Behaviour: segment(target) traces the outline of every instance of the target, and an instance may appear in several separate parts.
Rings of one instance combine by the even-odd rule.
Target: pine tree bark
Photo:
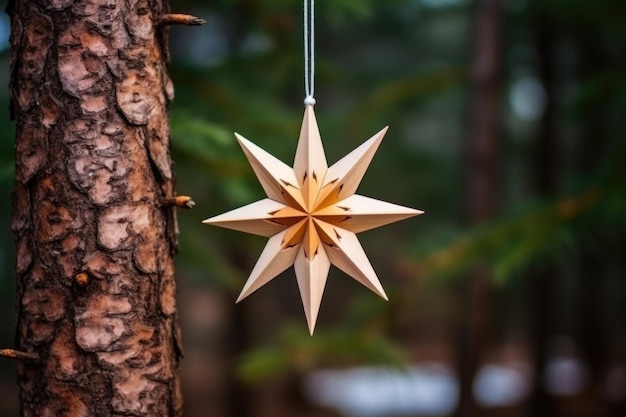
[[[168,104],[173,97],[173,87],[166,71],[167,52],[166,35],[157,23],[168,7],[167,0],[10,0],[7,10],[11,18],[11,78],[12,114],[16,122],[16,172],[12,224],[17,250],[17,323],[16,350],[30,354],[35,359],[18,361],[21,413],[22,417],[95,416],[181,416],[182,405],[178,368],[181,348],[177,321],[173,256],[176,250],[176,223],[174,209],[164,202],[175,194],[169,149]]]

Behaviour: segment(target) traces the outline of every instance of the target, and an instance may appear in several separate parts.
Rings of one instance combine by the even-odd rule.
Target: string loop
[[[314,0],[304,0],[304,50],[305,72],[305,97],[304,104],[313,106],[316,102],[314,95],[314,87],[315,63],[314,58],[315,36]]]

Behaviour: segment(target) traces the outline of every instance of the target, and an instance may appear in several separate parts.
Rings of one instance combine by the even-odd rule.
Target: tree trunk
[[[534,374],[534,379],[529,403],[531,415],[535,417],[555,417],[559,415],[554,401],[543,382],[543,378],[550,358],[549,344],[556,331],[555,326],[556,306],[560,301],[556,288],[558,271],[554,262],[547,259],[541,266],[533,271],[528,278],[529,288],[528,300]],[[556,123],[557,114],[554,78],[554,25],[540,12],[535,18],[535,44],[538,55],[538,74],[546,92],[547,103],[545,111],[540,120],[538,134],[533,145],[531,160],[532,164],[531,181],[535,194],[544,199],[553,198],[557,191],[558,174],[557,170],[558,150]]]
[[[28,354],[17,365],[22,416],[46,417],[69,416],[180,416],[182,404],[178,371],[180,344],[176,310],[173,254],[176,250],[176,226],[174,210],[167,202],[174,194],[169,145],[168,105],[174,94],[165,66],[167,58],[166,36],[156,23],[168,7],[166,0],[13,0],[6,9],[11,17],[11,75],[12,115],[16,122],[16,179],[13,200],[13,229],[17,251],[17,324],[16,351]]]
[[[470,101],[470,124],[466,152],[466,176],[465,180],[466,200],[465,222],[470,225],[478,225],[492,218],[496,211],[498,154],[499,149],[498,142],[500,92],[502,7],[500,0],[481,0],[477,2],[474,47],[474,57],[472,65],[472,93]],[[459,377],[460,397],[455,415],[466,417],[482,415],[473,396],[473,381],[483,358],[491,327],[493,288],[490,279],[490,271],[486,265],[475,269],[469,273],[459,289],[459,309],[457,366]]]
[[[604,308],[603,303],[606,285],[610,275],[604,254],[592,245],[584,248],[578,261],[580,265],[579,285],[576,302],[579,307],[575,340],[580,347],[582,356],[588,367],[589,373],[588,377],[589,381],[585,394],[593,407],[597,410],[595,415],[610,416],[611,403],[605,400],[605,381],[606,371],[610,365],[611,352],[607,341],[609,333],[607,327],[608,321],[603,313]],[[599,169],[607,152],[607,138],[611,137],[609,117],[612,107],[603,100],[586,112],[584,120],[581,124],[582,142],[579,151],[578,169],[583,178],[594,175]],[[603,72],[610,64],[603,49],[598,47],[600,36],[581,36],[577,40],[581,57],[580,62],[580,75],[583,80],[592,80]]]

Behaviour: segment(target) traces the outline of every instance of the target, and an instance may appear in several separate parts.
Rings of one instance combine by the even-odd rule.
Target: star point
[[[293,265],[310,333],[314,331],[329,270],[332,264],[384,299],[389,299],[355,234],[421,214],[421,211],[359,195],[355,193],[388,128],[386,127],[330,167],[327,163],[313,107],[308,105],[305,110],[293,167],[293,169],[237,133],[235,135],[268,198],[247,205],[203,221],[203,223],[268,237],[268,241],[243,288],[236,302],[239,302]]]

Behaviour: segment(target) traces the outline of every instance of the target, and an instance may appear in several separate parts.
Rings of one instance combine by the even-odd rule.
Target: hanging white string
[[[316,102],[314,95],[314,88],[315,62],[314,58],[315,36],[314,0],[304,0],[304,49],[305,71],[305,95],[304,104],[313,106]]]

